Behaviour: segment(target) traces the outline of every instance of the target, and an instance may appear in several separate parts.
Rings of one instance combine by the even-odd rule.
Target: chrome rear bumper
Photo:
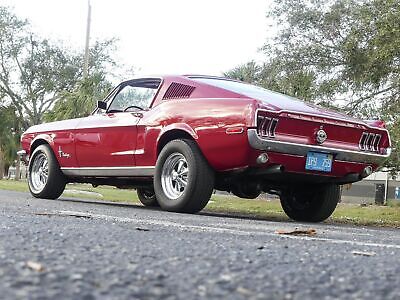
[[[381,164],[384,160],[390,156],[390,148],[388,148],[388,153],[384,155],[380,154],[357,151],[348,150],[332,148],[315,145],[300,144],[288,142],[284,142],[273,139],[262,139],[257,133],[256,129],[248,129],[248,140],[251,147],[255,149],[280,153],[303,156],[305,157],[309,151],[311,151],[334,154],[334,160],[371,164]]]

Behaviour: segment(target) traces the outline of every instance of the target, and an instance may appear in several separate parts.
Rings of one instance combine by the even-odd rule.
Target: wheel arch
[[[156,151],[157,157],[161,151],[166,144],[171,141],[177,139],[182,139],[182,138],[191,140],[196,141],[197,137],[197,134],[191,128],[179,127],[175,127],[171,128],[167,128],[163,131],[158,139]]]
[[[38,135],[38,136],[34,138],[35,139],[31,142],[30,151],[30,155],[32,155],[32,154],[37,147],[41,145],[46,144],[53,148],[52,145],[54,145],[54,143],[52,139],[49,135]]]

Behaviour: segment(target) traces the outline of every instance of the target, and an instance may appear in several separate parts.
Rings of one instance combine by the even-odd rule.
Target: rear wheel
[[[162,150],[157,160],[154,181],[154,187],[157,200],[162,208],[169,211],[193,213],[198,212],[206,206],[213,190],[214,184],[214,172],[208,164],[194,141],[185,139],[175,140],[168,143]]]
[[[314,222],[320,222],[328,218],[332,214],[336,207],[341,195],[339,186],[334,184],[329,184],[327,185],[321,185],[298,187],[286,190],[283,191],[280,197],[283,210],[290,218],[297,221]]]
[[[159,204],[158,204],[154,190],[155,189],[149,188],[138,188],[137,190],[137,194],[140,201],[144,206],[155,207],[159,206]]]
[[[65,178],[60,169],[57,161],[49,145],[44,144],[37,147],[32,154],[30,160],[28,170],[28,183],[29,189],[32,195],[37,198],[54,199],[58,198],[63,192],[65,188],[66,182]]]

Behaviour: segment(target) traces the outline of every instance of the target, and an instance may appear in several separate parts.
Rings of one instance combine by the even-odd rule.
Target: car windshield
[[[293,101],[299,101],[301,100],[269,90],[253,85],[247,83],[230,80],[226,79],[198,77],[192,77],[194,80],[218,87],[227,90],[258,100],[265,102],[271,103],[276,101],[277,103],[290,100]]]
[[[145,78],[141,79],[136,79],[128,81],[122,83],[118,86],[107,96],[105,101],[108,102],[108,106],[107,113],[113,113],[127,111],[132,111],[148,109],[150,107],[156,93],[161,82],[160,78]],[[104,111],[100,109],[96,109],[95,113],[104,113]]]

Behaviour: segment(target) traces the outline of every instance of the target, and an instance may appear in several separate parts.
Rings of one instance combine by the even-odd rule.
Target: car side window
[[[113,112],[134,111],[141,110],[149,108],[153,98],[157,90],[158,89],[139,86],[125,85],[127,86],[122,87],[116,95],[113,100],[108,109],[108,112]]]

